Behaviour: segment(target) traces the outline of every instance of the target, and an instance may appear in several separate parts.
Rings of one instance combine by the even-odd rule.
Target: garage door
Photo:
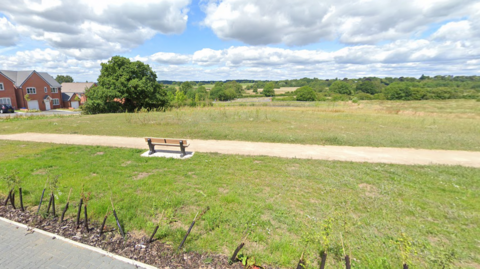
[[[39,110],[39,108],[38,101],[36,100],[32,100],[34,101],[29,101],[28,104],[28,109],[32,110],[34,109]]]
[[[77,101],[72,101],[71,103],[71,107],[75,109],[77,109],[79,106],[79,102]]]

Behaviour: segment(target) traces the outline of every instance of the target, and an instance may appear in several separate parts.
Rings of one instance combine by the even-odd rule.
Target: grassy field
[[[317,268],[318,254],[324,240],[316,240],[327,225],[330,231],[328,250],[329,255],[328,264],[330,268],[342,268],[341,258],[343,254],[342,239],[346,250],[354,259],[355,268],[400,268],[402,260],[397,240],[408,237],[416,254],[409,257],[414,268],[441,268],[442,263],[450,261],[455,267],[476,268],[480,265],[479,244],[480,224],[480,169],[437,166],[409,166],[336,162],[210,154],[197,154],[187,161],[158,158],[141,158],[141,150],[58,145],[0,141],[0,174],[10,174],[17,169],[25,192],[25,201],[33,211],[38,202],[47,177],[60,176],[56,204],[63,207],[70,188],[73,188],[72,199],[75,203],[79,200],[82,187],[90,194],[89,209],[92,220],[100,221],[110,205],[110,196],[115,203],[120,218],[126,230],[135,234],[150,233],[155,225],[162,224],[158,238],[177,247],[196,213],[208,206],[212,208],[196,225],[186,244],[187,251],[211,252],[229,255],[246,236],[244,253],[255,257],[258,262],[293,268],[304,249],[309,268]],[[8,189],[4,181],[0,181],[0,196],[4,198]],[[74,210],[70,210],[69,219],[74,217]],[[114,225],[113,218],[109,218],[110,225]]]
[[[282,87],[278,89],[273,89],[275,90],[275,94],[283,94],[287,92],[293,92],[300,87]],[[256,94],[252,91],[254,90],[246,90],[245,92],[248,94]],[[263,91],[263,87],[262,89],[258,89],[258,93],[259,91],[260,93]]]
[[[444,101],[405,102],[381,101],[363,101],[357,104],[345,102],[297,102],[291,104],[300,105],[308,105],[308,107],[299,107],[287,106],[290,102],[274,102],[254,104],[240,103],[223,103],[207,108],[184,108],[163,113],[152,113],[108,114],[88,116],[60,117],[47,117],[20,119],[0,119],[0,134],[31,132],[125,136],[139,137],[148,136],[205,139],[232,140],[287,143],[385,147],[398,147],[480,151],[480,103],[472,100],[450,100]],[[287,107],[277,107],[273,105],[279,105]]]

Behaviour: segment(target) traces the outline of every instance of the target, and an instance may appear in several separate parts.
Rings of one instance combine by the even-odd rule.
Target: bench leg
[[[186,155],[185,148],[183,144],[183,141],[180,141],[180,145],[181,151],[182,152],[181,157],[184,157]]]
[[[150,155],[155,153],[155,149],[153,148],[156,147],[152,144],[151,139],[146,140],[148,141],[149,151],[148,155],[149,154]]]

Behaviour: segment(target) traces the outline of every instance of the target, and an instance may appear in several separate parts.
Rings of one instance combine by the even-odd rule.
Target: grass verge
[[[128,232],[141,231],[149,234],[155,225],[162,224],[157,237],[177,247],[195,215],[209,205],[211,209],[196,225],[186,243],[186,251],[208,251],[230,255],[245,236],[246,247],[243,252],[261,262],[292,269],[304,250],[310,268],[316,268],[320,249],[325,246],[329,254],[328,264],[330,268],[341,268],[343,252],[340,234],[345,244],[345,251],[353,256],[355,268],[398,268],[401,264],[401,253],[397,241],[407,238],[417,254],[408,255],[413,266],[435,268],[444,263],[458,267],[473,268],[480,266],[478,239],[480,218],[480,188],[478,183],[480,169],[438,166],[410,166],[319,161],[197,153],[191,160],[180,160],[140,157],[141,150],[98,147],[69,146],[34,143],[0,141],[2,152],[0,156],[1,173],[10,174],[15,170],[19,172],[25,194],[24,199],[32,211],[37,206],[46,178],[60,175],[56,205],[64,207],[69,191],[73,187],[71,208],[75,208],[82,186],[91,196],[89,211],[91,217],[100,221],[109,208],[112,197],[123,225]],[[325,227],[329,227],[329,244],[322,246]],[[5,197],[7,190],[6,182],[0,181],[0,196]],[[68,218],[74,218],[74,210],[69,210]],[[110,225],[114,226],[113,218],[109,218]]]
[[[434,101],[422,103],[399,102],[371,103],[359,104],[343,103],[339,104],[325,103],[318,107],[244,107],[240,106],[204,108],[184,108],[163,113],[139,113],[107,114],[87,116],[40,118],[32,120],[14,119],[0,119],[0,134],[28,132],[142,137],[147,136],[200,139],[234,140],[287,143],[331,145],[415,148],[480,151],[480,111],[478,106],[471,106],[471,102],[454,100],[450,102],[443,102],[444,106],[451,108],[442,110],[440,102]]]

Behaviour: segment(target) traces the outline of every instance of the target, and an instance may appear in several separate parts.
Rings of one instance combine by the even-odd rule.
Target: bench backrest
[[[151,142],[157,144],[180,144],[180,141],[183,141],[183,144],[186,145],[187,145],[187,140],[182,139],[178,139],[160,138],[145,138],[145,142],[148,142],[148,139],[151,139]]]

